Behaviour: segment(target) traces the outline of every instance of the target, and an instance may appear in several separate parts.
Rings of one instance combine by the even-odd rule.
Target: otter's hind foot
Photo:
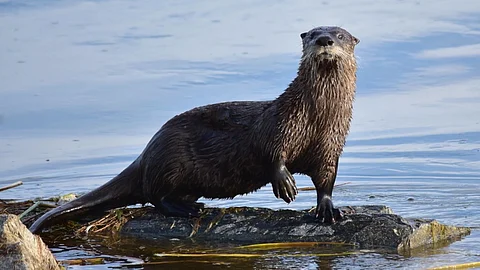
[[[333,203],[330,196],[326,195],[324,195],[324,197],[323,195],[318,203],[317,201],[316,215],[315,215],[320,221],[325,223],[328,224],[332,224],[343,219],[343,215],[341,211],[333,206]]]
[[[155,204],[155,206],[160,212],[166,216],[185,217],[199,217],[204,207],[204,203],[191,202],[177,201],[173,201],[163,198],[159,204]]]
[[[294,177],[292,175],[285,166],[283,162],[280,162],[277,166],[272,183],[273,192],[276,197],[283,199],[287,204],[295,200],[295,196],[299,193],[298,192]]]

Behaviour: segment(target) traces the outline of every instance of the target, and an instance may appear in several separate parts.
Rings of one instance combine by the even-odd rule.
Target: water
[[[236,2],[214,1],[96,1],[0,0],[0,186],[21,179],[25,185],[1,193],[2,198],[29,199],[90,190],[109,180],[137,156],[154,133],[163,123],[176,114],[196,106],[230,100],[265,100],[278,96],[295,75],[300,53],[300,33],[318,25],[340,25],[362,40],[356,50],[359,64],[357,96],[351,132],[341,162],[337,184],[351,182],[334,190],[334,200],[337,205],[385,204],[403,216],[435,218],[444,223],[474,227],[472,234],[463,240],[444,247],[411,256],[371,253],[331,258],[309,257],[280,257],[234,260],[230,266],[243,268],[338,269],[392,268],[419,269],[447,264],[480,261],[480,195],[480,88],[480,4],[476,1],[354,1],[248,1]],[[314,192],[302,192],[294,203],[287,205],[274,198],[269,186],[258,192],[229,201],[207,201],[211,206],[261,206],[300,209],[312,206],[316,200]],[[141,249],[103,249],[101,244],[93,242],[89,244],[64,243],[52,248],[59,260],[101,254],[133,262],[145,257]],[[78,266],[71,269],[105,269],[122,263],[115,260],[103,266]],[[311,186],[309,178],[297,176],[298,186]],[[214,267],[211,263],[193,262],[195,268]],[[174,244],[157,248],[166,251],[179,247]],[[175,267],[191,267],[192,263],[185,262]]]

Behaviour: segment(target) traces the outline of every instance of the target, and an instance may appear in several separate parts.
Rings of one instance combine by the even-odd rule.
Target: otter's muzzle
[[[327,34],[322,34],[314,39],[314,43],[316,47],[316,54],[321,58],[319,59],[330,60],[334,60],[337,55],[338,57],[339,53],[339,45],[338,47],[335,40],[331,35]]]

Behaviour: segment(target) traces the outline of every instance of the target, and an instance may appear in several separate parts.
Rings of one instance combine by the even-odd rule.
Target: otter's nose
[[[334,44],[334,43],[333,39],[329,36],[321,36],[316,39],[315,43],[320,46],[333,46]]]

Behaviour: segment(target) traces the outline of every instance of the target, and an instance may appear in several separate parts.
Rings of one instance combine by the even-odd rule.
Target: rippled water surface
[[[196,106],[230,100],[265,100],[277,97],[295,76],[300,54],[300,33],[318,25],[340,25],[362,40],[356,50],[359,66],[354,118],[338,177],[334,198],[336,205],[386,204],[402,216],[434,218],[444,223],[473,227],[472,235],[450,245],[410,256],[401,256],[377,252],[327,258],[276,256],[250,259],[213,261],[183,261],[174,268],[225,268],[227,262],[231,268],[330,269],[423,269],[433,266],[480,261],[480,101],[480,4],[477,0],[441,1],[292,1],[100,1],[0,0],[0,186],[22,179],[25,185],[0,193],[1,198],[29,199],[90,190],[104,183],[119,172],[133,160],[160,126],[172,116]],[[63,243],[51,248],[59,259],[104,255],[113,259],[111,263],[99,266],[78,266],[71,269],[103,269],[145,259],[140,245],[109,250],[94,241],[87,243]],[[258,192],[228,201],[206,201],[210,206],[266,206],[274,208],[305,209],[315,204],[315,192],[302,192],[294,203],[287,205],[274,198],[271,188],[267,186]],[[180,244],[164,243],[157,247],[159,252],[178,249]],[[297,176],[299,186],[312,186],[309,178]]]

